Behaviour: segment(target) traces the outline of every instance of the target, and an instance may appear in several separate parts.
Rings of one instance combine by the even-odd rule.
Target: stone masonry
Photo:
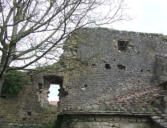
[[[166,93],[167,69],[166,71],[167,63],[166,57],[167,55],[167,39],[164,35],[158,34],[141,33],[111,30],[103,28],[85,28],[72,33],[65,43],[63,56],[66,60],[64,67],[71,69],[74,69],[67,73],[68,79],[64,79],[63,86],[68,95],[60,98],[60,115],[63,119],[61,128],[65,128],[67,127],[68,117],[78,115],[70,123],[69,127],[74,128],[112,128],[114,127],[123,128],[127,127],[132,128],[152,128],[157,126],[167,127],[165,109],[165,97]],[[124,121],[118,121],[118,125],[114,126],[115,121],[107,121],[112,119],[113,115],[120,116],[121,119],[124,114]],[[147,122],[142,123],[138,120],[137,123],[132,123],[128,122],[130,116],[133,120],[143,117],[142,119],[147,118]],[[96,119],[92,120],[87,119],[90,116],[96,116],[101,119],[104,119],[103,123],[99,123]],[[159,116],[163,124],[157,123],[157,119],[151,118],[155,116]],[[81,118],[85,121],[78,121],[77,118]],[[102,116],[107,114],[107,120]]]
[[[26,85],[17,97],[10,98],[6,100],[2,98],[0,100],[0,124],[2,121],[3,127],[1,128],[8,128],[10,124],[35,124],[39,125],[43,122],[56,120],[55,119],[57,115],[57,109],[59,114],[57,120],[59,123],[59,128],[167,128],[167,97],[166,93],[167,77],[167,40],[166,36],[159,34],[151,34],[147,33],[131,32],[112,30],[104,28],[84,28],[73,32],[68,37],[64,44],[64,52],[61,56],[59,62],[51,66],[45,67],[43,71],[37,70],[37,72],[30,76],[28,86]],[[46,100],[48,89],[50,84],[60,84],[58,108],[49,108]]]
[[[39,128],[44,128],[42,127],[43,125],[41,124],[48,123],[52,123],[56,120],[57,114],[57,108],[54,106],[49,105],[47,99],[43,98],[42,100],[41,98],[43,94],[42,91],[44,90],[45,92],[49,90],[48,89],[46,86],[45,88],[43,87],[39,88],[39,86],[35,84],[37,79],[38,82],[40,80],[35,77],[36,76],[31,77],[31,75],[27,75],[25,76],[28,82],[27,82],[25,86],[24,84],[18,95],[6,95],[2,97],[0,97],[0,128],[23,128],[20,126],[27,126],[28,128],[32,128],[32,126]],[[45,98],[47,95],[46,93]]]

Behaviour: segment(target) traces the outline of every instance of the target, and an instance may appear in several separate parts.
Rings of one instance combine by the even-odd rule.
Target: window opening
[[[59,95],[60,85],[58,84],[50,84],[49,93],[48,94],[48,98],[49,104],[53,105],[57,105],[57,104],[59,100]]]
[[[84,85],[85,89],[88,85],[86,84]]]
[[[42,83],[38,83],[38,89],[42,89]]]
[[[117,65],[118,69],[123,70],[125,70],[127,68],[123,65],[119,64]]]
[[[126,51],[127,49],[128,41],[119,40],[118,43],[118,50],[122,51]]]
[[[27,112],[27,115],[30,116],[33,114],[31,112]]]
[[[111,68],[110,64],[105,64],[105,68],[107,69],[111,69]]]
[[[97,65],[96,64],[92,64],[92,68],[95,68]]]

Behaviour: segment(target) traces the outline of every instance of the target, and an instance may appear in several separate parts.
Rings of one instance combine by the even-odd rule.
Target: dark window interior
[[[38,83],[38,88],[41,89],[42,89],[42,83]]]
[[[125,70],[127,68],[123,65],[119,64],[117,65],[118,69],[123,70]]]
[[[86,89],[87,85],[87,84],[85,84],[84,86]]]
[[[27,112],[28,116],[31,116],[31,112]]]
[[[119,40],[118,43],[118,50],[122,51],[126,51],[127,50],[128,42],[128,41]]]
[[[44,76],[44,80],[49,81],[51,83],[55,84],[59,84],[61,87],[63,84],[63,77],[51,75],[47,75],[49,76]]]
[[[110,64],[105,64],[105,68],[107,69],[111,69],[111,68]]]

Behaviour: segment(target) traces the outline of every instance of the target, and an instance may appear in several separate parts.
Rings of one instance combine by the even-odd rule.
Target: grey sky
[[[132,20],[125,22],[125,21],[113,25],[113,28],[122,30],[137,31],[141,32],[158,33],[162,33],[167,35],[167,9],[166,4],[167,6],[167,0],[126,0],[127,5],[129,9],[128,8],[128,13],[132,19]]]

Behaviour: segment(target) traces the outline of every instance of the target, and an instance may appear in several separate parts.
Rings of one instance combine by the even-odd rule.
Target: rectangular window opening
[[[128,42],[129,41],[119,40],[118,43],[118,50],[122,51],[126,51],[127,50]]]

